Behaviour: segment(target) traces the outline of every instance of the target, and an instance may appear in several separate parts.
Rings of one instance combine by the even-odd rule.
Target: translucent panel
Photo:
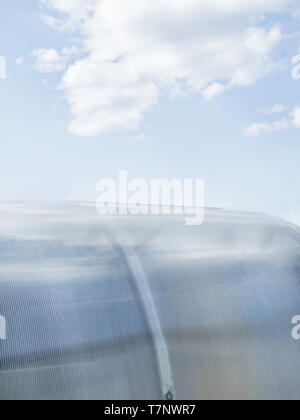
[[[0,399],[226,399],[272,399],[299,398],[300,376],[299,342],[292,340],[292,317],[300,313],[300,235],[297,227],[268,216],[225,212],[220,210],[206,210],[205,224],[188,228],[182,216],[147,216],[99,217],[94,204],[73,203],[52,205],[0,204],[0,313],[7,321],[7,338],[0,341]]]

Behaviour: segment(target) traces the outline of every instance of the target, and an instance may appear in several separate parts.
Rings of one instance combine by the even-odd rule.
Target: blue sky
[[[0,170],[0,200],[97,200],[96,183],[101,178],[116,178],[120,170],[127,170],[131,178],[203,178],[206,183],[206,205],[267,212],[300,223],[299,161],[300,151],[300,122],[295,112],[300,106],[299,91],[300,81],[292,77],[292,59],[300,53],[300,27],[294,0],[267,0],[259,2],[245,0],[245,10],[236,9],[237,0],[227,1],[228,10],[199,9],[199,0],[186,0],[184,13],[168,9],[165,0],[155,0],[151,9],[141,10],[137,16],[127,8],[126,21],[122,8],[107,7],[105,0],[62,0],[59,7],[56,0],[48,0],[48,6],[37,0],[13,0],[2,5],[0,20],[0,52],[7,60],[7,79],[0,81],[0,117],[1,139]],[[226,41],[217,60],[211,46],[218,36]],[[206,12],[212,25],[208,28],[200,22]],[[114,97],[114,87],[121,92],[122,102]],[[65,47],[73,48],[74,53],[62,53]],[[276,113],[271,111],[275,104],[281,105]],[[177,0],[174,4],[184,7],[184,2]],[[117,115],[119,119],[110,121],[111,115]],[[249,36],[249,28],[254,28],[254,35]],[[86,8],[89,13],[78,16]],[[111,0],[114,5],[120,0]],[[208,101],[207,92],[212,92]]]

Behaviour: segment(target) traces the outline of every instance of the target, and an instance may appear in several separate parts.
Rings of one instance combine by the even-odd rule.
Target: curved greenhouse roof
[[[93,203],[49,204],[0,204],[0,313],[6,320],[6,340],[0,340],[0,399],[274,399],[299,399],[300,375],[299,343],[291,339],[292,317],[300,312],[300,236],[298,227],[265,215],[207,209],[204,224],[200,226],[186,227],[183,216],[139,216],[99,217]]]

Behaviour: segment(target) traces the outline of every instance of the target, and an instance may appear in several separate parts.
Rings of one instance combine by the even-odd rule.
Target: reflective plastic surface
[[[300,342],[292,340],[292,317],[300,313],[300,241],[299,228],[278,219],[258,214],[238,213],[206,209],[205,224],[187,228],[183,216],[143,216],[101,217],[97,214],[95,204],[81,203],[48,205],[44,204],[4,204],[0,206],[0,313],[7,321],[6,341],[0,341],[0,399],[163,399],[169,397],[180,399],[298,399],[300,386]]]

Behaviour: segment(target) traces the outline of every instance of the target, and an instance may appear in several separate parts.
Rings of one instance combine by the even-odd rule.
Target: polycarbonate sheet
[[[0,312],[7,320],[7,339],[0,342],[0,399],[163,399],[169,388],[177,399],[269,399],[299,398],[300,373],[299,344],[291,338],[291,318],[300,312],[299,228],[280,220],[263,215],[206,210],[205,224],[188,228],[181,216],[145,216],[99,217],[94,204],[82,203],[49,205],[0,204]]]

